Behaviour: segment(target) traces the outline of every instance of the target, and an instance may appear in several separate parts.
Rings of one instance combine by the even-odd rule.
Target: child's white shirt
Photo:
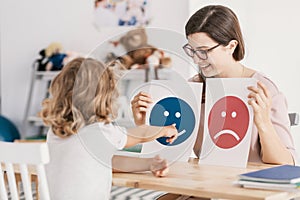
[[[110,193],[112,181],[112,170],[111,161],[114,154],[118,149],[122,149],[126,145],[127,139],[127,132],[125,128],[115,126],[111,124],[95,123],[79,130],[77,134],[65,138],[61,138],[53,134],[52,130],[50,129],[47,135],[47,142],[49,147],[50,157],[50,162],[46,167],[49,187],[51,199],[60,200],[74,200],[91,199],[108,200]]]

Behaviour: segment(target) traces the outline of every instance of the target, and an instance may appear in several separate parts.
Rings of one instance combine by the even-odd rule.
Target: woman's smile
[[[199,66],[200,70],[205,73],[205,72],[209,73],[207,72],[211,71],[212,67],[211,64],[207,64],[205,65],[200,66],[199,64]]]

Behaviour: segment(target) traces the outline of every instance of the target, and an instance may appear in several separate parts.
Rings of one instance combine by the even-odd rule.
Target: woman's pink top
[[[289,150],[292,155],[295,163],[296,161],[296,153],[292,136],[290,130],[290,121],[288,115],[288,110],[287,101],[284,95],[279,91],[277,87],[272,81],[262,74],[256,71],[252,77],[265,84],[269,91],[272,97],[271,116],[271,120],[274,127],[283,145]],[[254,124],[252,132],[251,144],[250,148],[248,161],[253,162],[262,162],[261,157],[261,147],[258,134],[257,128]]]

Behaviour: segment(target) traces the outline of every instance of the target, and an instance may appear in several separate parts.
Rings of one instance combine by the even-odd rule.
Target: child
[[[59,200],[94,199],[104,200],[109,198],[112,181],[112,167],[114,171],[123,172],[127,172],[151,170],[155,176],[165,176],[167,172],[168,168],[166,161],[158,157],[152,158],[132,158],[121,156],[113,156],[116,150],[135,145],[142,142],[150,141],[163,136],[168,137],[171,144],[177,137],[177,131],[174,126],[156,127],[143,125],[138,127],[127,130],[112,124],[111,121],[115,118],[117,111],[115,104],[118,94],[116,87],[116,78],[113,72],[112,67],[108,67],[101,63],[93,59],[76,58],[68,63],[53,81],[50,88],[51,98],[47,99],[43,102],[43,108],[40,114],[45,124],[50,126],[47,138],[50,154],[50,162],[46,167],[51,199]]]

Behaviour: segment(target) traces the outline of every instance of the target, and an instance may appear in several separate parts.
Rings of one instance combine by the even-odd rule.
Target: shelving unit
[[[37,62],[33,63],[30,85],[29,92],[26,105],[24,117],[23,122],[23,132],[26,138],[29,129],[33,127],[39,127],[40,129],[38,135],[42,137],[45,126],[40,118],[35,114],[31,115],[33,107],[32,103],[35,97],[34,95],[34,91],[36,88],[38,81],[46,81],[50,82],[60,71],[37,71]],[[128,97],[128,88],[130,85],[131,81],[136,81],[145,82],[145,73],[146,73],[144,69],[137,69],[131,71],[125,72],[121,80],[122,88],[124,89],[123,94],[127,99],[121,102],[125,104],[121,109],[127,108],[130,104]],[[128,115],[122,115],[122,109],[116,122],[118,125],[127,127],[128,126],[134,126],[133,122],[128,118]],[[159,70],[159,79],[166,79],[170,78],[170,68],[164,68]],[[48,97],[48,88],[45,88],[44,98]],[[149,80],[153,79],[151,72],[148,75]]]
[[[26,137],[28,133],[28,129],[31,127],[35,126],[36,127],[40,127],[39,135],[42,135],[44,125],[41,119],[37,115],[31,115],[32,105],[33,107],[32,102],[34,98],[34,90],[36,89],[37,81],[51,82],[50,81],[60,72],[58,71],[37,71],[38,63],[34,61],[32,68],[31,78],[29,92],[26,104],[24,116],[23,121],[23,133]],[[48,88],[45,88],[45,97],[47,97],[48,93]]]

